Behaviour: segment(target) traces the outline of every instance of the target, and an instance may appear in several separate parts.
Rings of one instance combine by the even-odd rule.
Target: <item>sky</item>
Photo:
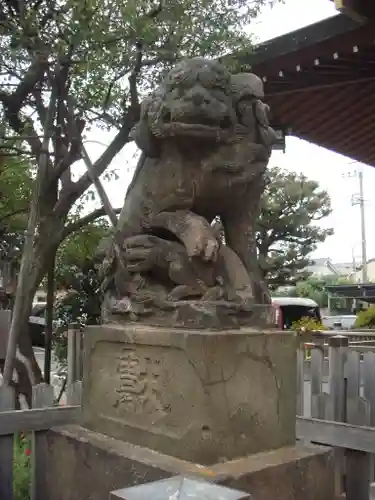
[[[313,258],[331,258],[333,262],[351,262],[354,256],[357,262],[361,262],[361,244],[360,211],[359,206],[351,206],[351,198],[359,192],[358,171],[362,169],[364,181],[364,194],[366,219],[367,253],[368,259],[375,257],[375,231],[370,232],[370,220],[375,208],[375,199],[374,190],[369,187],[375,185],[375,168],[355,163],[350,159],[294,137],[287,137],[285,154],[279,151],[273,152],[269,165],[305,174],[308,178],[318,181],[321,188],[327,190],[331,198],[333,213],[320,225],[334,229],[334,235],[327,238],[312,255]],[[272,8],[265,8],[257,20],[248,28],[256,36],[256,41],[261,42],[300,28],[336,14],[333,2],[326,0],[315,0],[311,2],[300,0],[285,0],[285,2]],[[113,207],[122,207],[127,186],[130,182],[136,161],[134,157],[135,149],[133,145],[127,145],[117,156],[111,165],[116,171],[119,177],[115,182],[104,183]],[[100,131],[92,134],[89,139],[93,141],[100,141],[103,145],[87,141],[86,148],[94,161],[109,143],[113,134]]]

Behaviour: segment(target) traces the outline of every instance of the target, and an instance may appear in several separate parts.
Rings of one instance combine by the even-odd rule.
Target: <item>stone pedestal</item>
[[[245,328],[231,331],[200,331],[144,327],[136,325],[118,326],[89,327],[84,334],[85,356],[83,397],[85,427],[112,437],[184,460],[202,464],[211,464],[295,444],[296,342],[293,333],[277,331],[257,331]]]
[[[331,450],[315,446],[297,445],[252,455],[223,463],[206,466],[186,461],[116,439],[76,426],[71,426],[49,431],[40,436],[39,446],[49,459],[45,461],[43,500],[109,500],[109,492],[140,484],[144,484],[179,475],[213,482],[249,493],[253,500],[334,500],[334,462]]]
[[[334,500],[334,466],[331,449],[295,444],[296,340],[292,333],[272,331],[254,331],[247,329],[226,332],[173,330],[128,325],[92,327],[85,332],[84,425],[51,430],[40,436],[39,445],[48,456],[45,473],[44,500],[108,500],[109,492],[180,475],[198,480],[206,480],[248,493],[255,500]]]

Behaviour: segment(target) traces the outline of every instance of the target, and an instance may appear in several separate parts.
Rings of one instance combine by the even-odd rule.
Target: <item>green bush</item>
[[[54,355],[58,362],[61,369],[65,369],[67,360],[67,336],[66,331],[70,323],[77,323],[82,327],[99,323],[101,310],[100,295],[99,291],[100,281],[98,274],[98,270],[94,263],[89,263],[83,269],[73,266],[69,267],[70,276],[66,280],[66,289],[75,290],[76,293],[68,294],[67,297],[56,303],[54,312],[55,318],[55,330],[53,339]],[[71,275],[74,275],[75,281],[71,281]],[[62,274],[62,265],[59,272]]]
[[[357,316],[354,326],[354,328],[375,328],[375,306],[373,306],[365,310],[364,310],[358,313]]]
[[[296,331],[300,333],[308,333],[314,331],[319,331],[326,330],[326,328],[322,323],[311,317],[302,317],[301,319],[297,321],[292,324],[292,330]]]
[[[29,500],[30,496],[29,494],[30,486],[31,456],[30,446],[31,446],[30,438],[20,433],[15,435],[14,444],[13,478],[13,484],[14,500]]]

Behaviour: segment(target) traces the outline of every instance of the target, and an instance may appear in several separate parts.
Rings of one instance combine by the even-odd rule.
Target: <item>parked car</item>
[[[275,312],[275,322],[280,329],[291,329],[292,324],[304,317],[310,317],[318,322],[322,322],[320,308],[316,302],[308,298],[292,297],[273,297],[272,302]]]
[[[340,329],[349,330],[353,328],[356,320],[356,315],[333,315],[329,316],[322,316],[322,322],[327,328],[332,329]]]

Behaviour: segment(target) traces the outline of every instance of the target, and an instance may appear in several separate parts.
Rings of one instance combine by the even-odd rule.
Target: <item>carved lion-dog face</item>
[[[173,137],[183,137],[213,140],[219,142],[226,140],[233,134],[237,121],[235,107],[231,90],[231,78],[229,73],[222,64],[216,61],[207,60],[202,58],[182,60],[168,74],[160,86],[142,103],[141,118],[133,136],[139,147],[149,154],[147,148],[152,151],[152,144],[153,138],[161,139]]]
[[[265,142],[263,135],[267,134],[267,143],[272,143],[273,137],[268,122],[268,106],[262,102],[263,92],[263,82],[254,74],[242,73],[231,76],[227,69],[219,62],[202,58],[194,58],[181,61],[169,72],[159,87],[142,102],[140,120],[132,133],[132,137],[147,156],[153,157],[157,156],[162,140],[181,137],[192,141],[192,148],[197,140],[201,143],[205,141],[209,144],[231,141],[241,127],[246,132],[253,132],[254,138],[260,126],[261,142]]]
[[[220,137],[222,132],[232,129],[236,121],[231,93],[230,76],[224,67],[218,62],[198,58],[181,62],[169,72],[164,82],[164,97],[155,121],[160,123],[160,130],[163,135],[180,135],[211,137],[216,135]]]

